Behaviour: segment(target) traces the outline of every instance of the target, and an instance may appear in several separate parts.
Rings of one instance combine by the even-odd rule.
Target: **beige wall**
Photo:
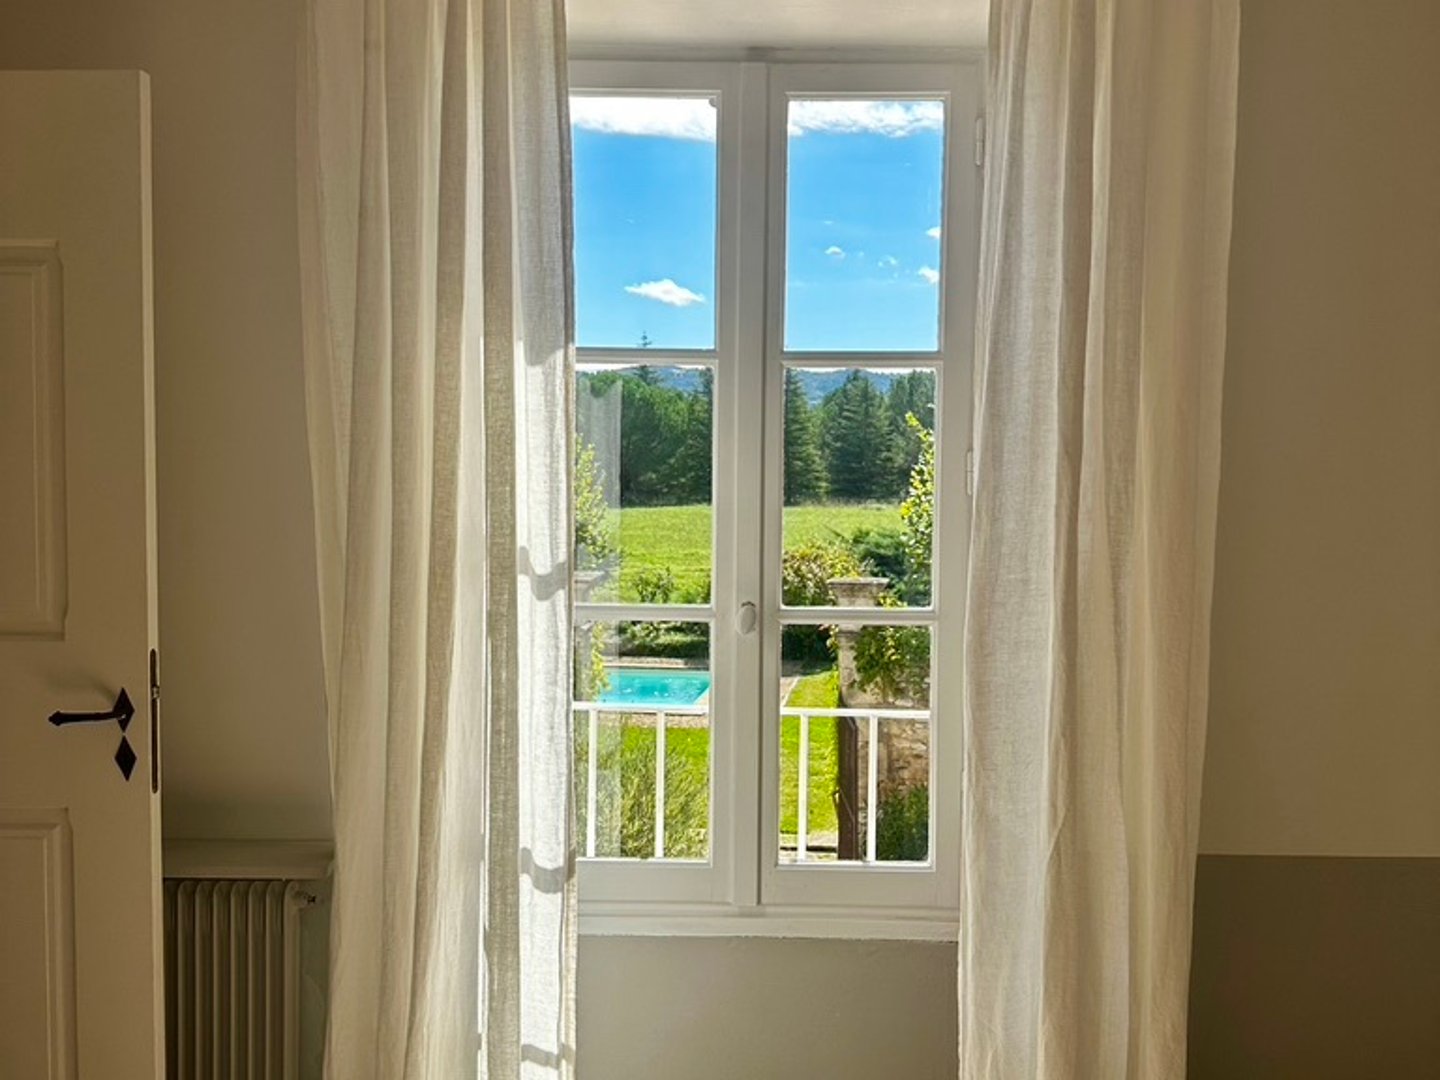
[[[954,945],[751,939],[586,938],[579,948],[578,1076],[591,1080],[955,1080],[957,1055],[956,962]]]
[[[296,4],[290,0],[195,2],[191,0],[6,0],[0,7],[0,68],[142,68],[152,75],[158,504],[165,828],[168,836],[309,838],[329,835],[329,805],[301,377],[293,131]]]
[[[1430,0],[1247,0],[1244,12],[1240,131],[1214,635],[1213,706],[1203,828],[1205,851],[1258,854],[1440,854],[1440,60],[1440,4]],[[141,66],[151,73],[154,104],[156,288],[162,640],[165,658],[166,827],[171,836],[322,837],[329,825],[300,373],[292,131],[296,4],[290,0],[7,0],[0,14],[0,67]],[[581,1066],[587,1079],[819,1076],[840,1080],[954,1075],[954,952],[951,945],[585,938],[581,954]],[[1432,874],[1357,863],[1357,879],[1312,878],[1313,861],[1276,859],[1266,871],[1203,872],[1195,1007],[1198,1062],[1217,1075],[1296,1075],[1284,1062],[1308,1026],[1342,1014],[1347,985],[1318,979],[1313,961],[1353,929],[1376,927],[1401,910],[1419,928],[1440,908]],[[1375,949],[1346,952],[1353,975],[1373,991],[1351,1015],[1353,1039],[1404,1041],[1415,1029],[1383,1020],[1384,993],[1414,993],[1419,1008],[1440,1012],[1440,991],[1403,958],[1405,943],[1371,936]],[[1286,925],[1283,906],[1317,898],[1344,915],[1300,921],[1288,937],[1258,931]],[[1388,874],[1367,911],[1364,871]],[[1303,986],[1305,1010],[1266,1009]]]
[[[1202,826],[1203,851],[1240,854],[1440,855],[1440,4],[1430,0],[1250,0],[1243,7],[1240,113],[1214,617],[1211,720]]]

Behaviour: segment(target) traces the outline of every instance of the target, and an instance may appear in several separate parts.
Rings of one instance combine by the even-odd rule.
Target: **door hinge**
[[[986,143],[986,131],[985,118],[982,114],[975,118],[974,125],[974,162],[977,167],[982,166],[984,162]]]
[[[965,471],[967,495],[973,497],[975,493],[975,483],[976,479],[975,468],[975,456],[973,448],[966,450],[965,465]]]

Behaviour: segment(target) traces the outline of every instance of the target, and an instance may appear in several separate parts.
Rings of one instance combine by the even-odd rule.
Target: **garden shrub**
[[[621,654],[625,656],[665,657],[675,659],[709,659],[709,633],[705,624],[664,621],[630,621],[621,623]],[[670,569],[646,568],[635,575],[635,587],[639,603],[662,604],[677,602],[692,602],[682,598],[677,600],[675,578]]]
[[[892,791],[879,800],[878,815],[876,826],[876,854],[879,861],[897,861],[920,862],[927,860],[929,849],[929,800],[928,785],[919,784],[906,788]]]
[[[573,486],[575,503],[575,548],[577,567],[582,570],[606,569],[619,553],[616,532],[605,494],[604,474],[597,461],[595,446],[583,439],[578,442]]]
[[[848,541],[848,546],[867,574],[900,582],[905,577],[908,567],[906,546],[901,532],[895,529],[862,527],[853,532]]]
[[[677,584],[671,601],[680,604],[708,604],[711,598],[711,573],[707,570],[698,576],[698,580],[693,580],[688,584]]]
[[[919,455],[909,474],[908,492],[900,507],[902,524],[901,539],[904,553],[905,569],[898,591],[902,601],[914,605],[924,605],[930,603],[935,489],[935,445],[933,432],[925,428],[913,414],[908,414],[906,422],[912,434],[919,442]]]
[[[650,567],[639,570],[634,576],[634,587],[638,603],[647,604],[665,604],[670,602],[676,588],[675,576],[670,569]]]
[[[860,576],[864,569],[854,552],[842,542],[817,541],[787,549],[782,556],[782,598],[785,604],[799,606],[832,605],[835,598],[828,583],[833,578]],[[785,627],[782,634],[782,656],[785,660],[827,662],[835,657],[828,631],[816,626],[791,625]]]
[[[618,727],[602,725],[597,770],[597,854],[608,857],[648,858],[654,855],[655,731],[650,727],[627,723]],[[693,859],[706,856],[709,805],[708,729],[667,728],[666,760],[665,849],[666,857]],[[576,776],[578,833],[584,837],[587,825],[586,760],[588,734],[583,725],[576,729]]]
[[[904,626],[866,626],[857,633],[855,644],[855,658],[856,680],[861,688],[877,692],[891,704],[912,703],[918,707],[928,706],[930,667],[930,630],[926,627]]]

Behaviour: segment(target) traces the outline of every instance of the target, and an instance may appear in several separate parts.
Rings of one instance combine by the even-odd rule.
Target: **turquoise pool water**
[[[601,703],[658,708],[668,706],[696,704],[709,693],[712,678],[708,671],[680,669],[612,667],[606,669],[608,685],[598,698]]]

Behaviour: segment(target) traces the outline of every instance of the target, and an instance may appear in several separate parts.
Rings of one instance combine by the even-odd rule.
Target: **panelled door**
[[[18,1079],[151,1080],[163,1074],[157,739],[154,658],[156,635],[148,80],[137,72],[0,72],[0,1077]]]

